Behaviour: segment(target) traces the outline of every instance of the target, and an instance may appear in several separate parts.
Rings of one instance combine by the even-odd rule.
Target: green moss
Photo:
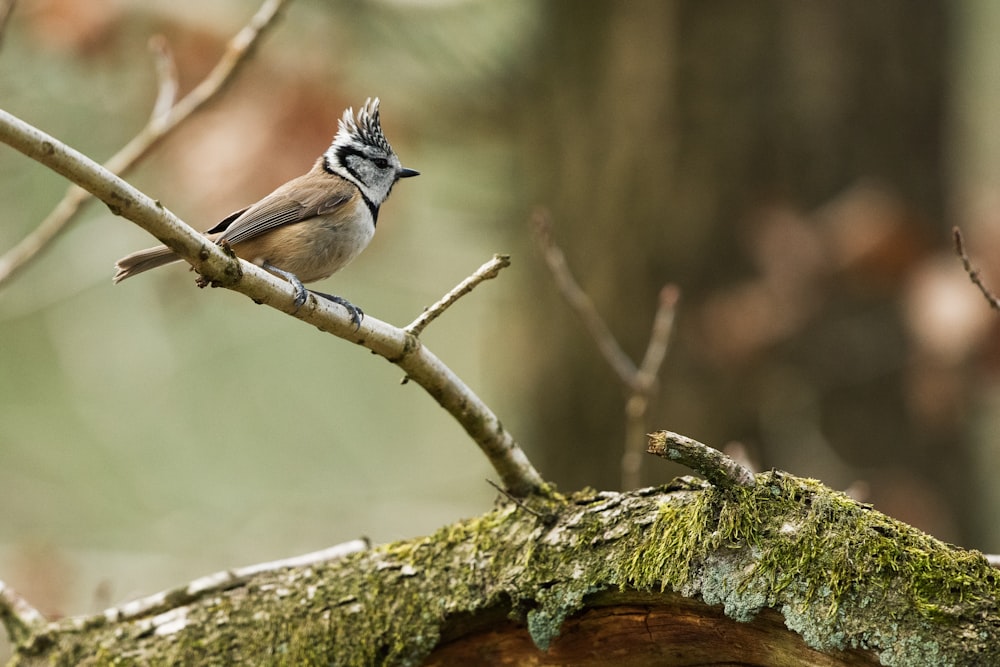
[[[663,591],[668,589],[681,590],[689,579],[691,565],[704,555],[708,543],[704,538],[711,530],[710,508],[712,501],[708,494],[699,494],[684,502],[660,504],[657,520],[643,533],[642,546],[625,555],[625,559],[618,564],[619,578],[618,585],[644,591],[656,589]]]

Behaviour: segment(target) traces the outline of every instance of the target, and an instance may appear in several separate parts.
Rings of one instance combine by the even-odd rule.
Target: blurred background
[[[296,0],[230,88],[147,158],[127,179],[201,229],[306,170],[329,143],[343,109],[380,95],[384,130],[404,163],[423,175],[399,184],[380,215],[378,235],[363,257],[318,288],[346,296],[377,318],[402,326],[495,252],[511,252],[514,265],[435,321],[423,339],[498,412],[544,475],[563,490],[620,488],[625,392],[555,287],[531,235],[529,219],[539,204],[551,212],[554,238],[628,355],[642,358],[661,286],[675,283],[683,293],[648,428],[674,430],[718,447],[738,445],[757,466],[817,477],[945,540],[990,552],[1000,551],[998,319],[966,277],[952,250],[950,227],[959,224],[986,282],[1000,291],[1000,5],[986,0],[947,2],[784,1]],[[192,274],[179,265],[112,286],[114,260],[152,241],[141,229],[92,205],[35,263],[0,288],[0,576],[48,614],[86,614],[220,569],[304,553],[363,535],[380,542],[416,536],[492,507],[491,470],[461,429],[417,385],[400,385],[401,371],[370,354],[229,292],[195,290]],[[148,39],[162,33],[175,53],[183,93],[200,80],[257,6],[243,1],[20,0],[0,45],[0,105],[100,161],[111,155],[144,125],[157,90]],[[0,253],[28,235],[62,195],[67,183],[12,150],[0,146]],[[643,463],[642,484],[660,484],[685,471],[654,459]]]

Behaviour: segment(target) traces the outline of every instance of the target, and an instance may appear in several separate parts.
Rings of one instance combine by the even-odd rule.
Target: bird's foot
[[[363,310],[342,297],[321,292],[313,291],[313,294],[324,298],[342,306],[347,310],[350,315],[352,324],[355,326],[355,330],[359,329],[364,316]]]
[[[292,286],[295,292],[293,303],[295,307],[295,313],[304,304],[307,298],[308,291],[298,277],[292,273],[279,268],[267,262],[263,262],[262,266],[265,270],[285,278]]]

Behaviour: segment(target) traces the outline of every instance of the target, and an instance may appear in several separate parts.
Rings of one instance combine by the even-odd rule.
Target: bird
[[[398,180],[419,175],[418,171],[404,167],[383,134],[379,112],[379,97],[367,99],[356,115],[350,106],[338,121],[338,130],[331,144],[307,173],[285,183],[257,202],[230,214],[204,233],[211,241],[231,248],[236,255],[288,281],[294,288],[296,310],[306,302],[308,292],[303,284],[327,278],[355,259],[368,245],[373,238],[380,208]],[[171,250],[162,245],[135,252],[117,261],[113,283],[182,259]],[[347,309],[356,328],[360,327],[364,312],[342,297],[313,291],[317,295],[342,305]]]

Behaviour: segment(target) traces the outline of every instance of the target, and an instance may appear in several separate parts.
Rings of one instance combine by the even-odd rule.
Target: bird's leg
[[[338,296],[306,289],[300,279],[294,274],[279,268],[265,261],[262,264],[262,268],[285,278],[295,289],[295,297],[294,302],[296,309],[300,308],[305,302],[309,292],[343,306],[348,312],[356,330],[359,329],[364,316],[362,309],[343,298]]]
[[[285,278],[293,287],[295,291],[294,304],[297,311],[307,300],[307,290],[299,278],[294,274],[279,268],[273,265],[268,262],[264,261],[261,265],[265,270]]]
[[[312,290],[312,293],[327,299],[344,307],[349,313],[351,317],[351,321],[355,327],[355,331],[359,329],[364,316],[363,310],[342,297],[334,295],[319,292]]]

